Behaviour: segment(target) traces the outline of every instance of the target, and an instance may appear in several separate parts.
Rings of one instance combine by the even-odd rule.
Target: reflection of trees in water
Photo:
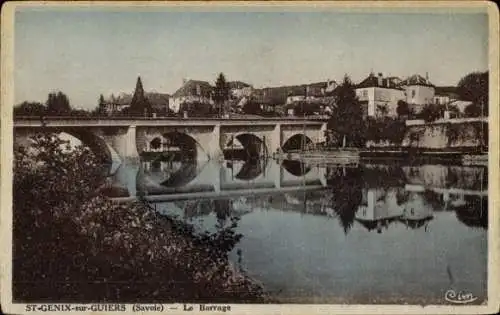
[[[432,220],[433,220],[433,217],[428,217],[420,219],[415,219],[401,218],[398,220],[407,226],[407,228],[416,229],[420,228],[425,225]]]
[[[362,197],[363,179],[362,174],[359,168],[354,169],[338,169],[331,174],[335,180],[331,180],[329,185],[332,192],[330,202],[331,202],[331,206],[339,220],[345,234],[350,230],[353,224],[357,210],[362,202]]]
[[[428,206],[434,211],[440,211],[444,209],[446,205],[443,199],[442,194],[439,194],[431,190],[427,189],[423,192],[422,196],[424,203]]]
[[[377,230],[377,233],[382,233],[382,229],[386,229],[387,230],[389,226],[390,225],[395,222],[397,222],[397,218],[393,217],[389,218],[377,220],[368,220],[356,219],[357,223],[358,222],[365,227],[368,231]]]
[[[370,188],[380,188],[399,187],[403,187],[405,184],[405,176],[403,170],[400,166],[384,165],[365,165],[360,167],[365,185],[365,187]]]
[[[457,219],[464,224],[470,227],[475,228],[481,228],[488,229],[488,197],[476,196],[466,196],[464,197],[466,204],[454,208]]]
[[[191,218],[205,216],[209,215],[212,213],[214,213],[218,221],[224,222],[231,217],[234,212],[232,199],[217,199],[213,200],[209,199],[200,199],[196,200],[189,200],[181,202],[176,203],[178,207],[184,210],[184,218]]]
[[[396,202],[398,206],[401,206],[408,202],[410,198],[411,193],[403,189],[397,189],[396,196]]]

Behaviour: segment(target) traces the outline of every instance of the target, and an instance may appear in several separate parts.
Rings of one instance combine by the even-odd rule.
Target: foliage
[[[257,101],[253,100],[248,100],[243,106],[242,110],[244,114],[255,115],[261,115],[263,111],[262,110],[261,106]]]
[[[46,102],[47,112],[48,115],[61,116],[67,115],[71,112],[71,108],[70,103],[68,98],[65,94],[60,91],[56,92],[58,93],[49,93],[48,98]]]
[[[346,75],[342,83],[334,90],[334,102],[336,105],[328,122],[328,129],[333,130],[336,139],[335,143],[339,146],[342,142],[342,138],[346,137],[348,146],[359,146],[363,145],[364,141],[363,137],[364,131],[363,114],[361,106],[355,92],[355,87],[348,76]]]
[[[105,115],[106,113],[106,107],[105,109],[106,104],[104,98],[104,97],[101,93],[99,98],[98,105],[96,112],[100,115]]]
[[[84,147],[68,150],[65,143],[51,134],[36,136],[32,150],[19,149],[15,152],[13,201],[13,259],[14,263],[13,278],[13,293],[15,299],[26,301],[39,301],[56,296],[61,299],[83,302],[116,301],[158,301],[167,302],[216,300],[221,301],[253,301],[262,299],[262,289],[247,277],[237,272],[227,259],[227,252],[233,248],[239,238],[234,232],[235,218],[228,227],[222,225],[215,233],[195,235],[187,225],[174,219],[157,215],[144,203],[115,204],[98,193],[104,182],[103,172],[91,151]]]
[[[13,112],[14,116],[41,116],[46,115],[47,110],[46,106],[39,102],[28,102],[26,101],[22,103],[15,106]]]
[[[483,110],[485,115],[488,115],[488,96],[489,72],[488,71],[484,72],[472,72],[461,78],[457,86],[457,92],[461,99],[472,102],[475,106],[479,108],[479,114],[481,111],[481,107],[484,106]]]
[[[138,77],[135,90],[134,89],[134,94],[132,98],[130,106],[125,113],[129,115],[138,116],[146,116],[151,113],[152,109],[150,102],[145,95],[141,79],[142,78]]]
[[[222,108],[224,104],[229,98],[229,87],[223,73],[220,73],[215,83],[214,96],[214,101],[216,104],[218,109],[222,109]]]
[[[338,218],[340,223],[344,230],[344,233],[347,234],[353,225],[356,213],[362,201],[362,192],[363,178],[360,169],[346,169],[345,172],[340,168],[336,168],[329,173],[329,186],[331,186],[332,197],[331,200],[331,205]]]
[[[313,115],[320,112],[321,108],[321,104],[317,102],[297,101],[294,105],[294,112],[296,116]]]
[[[212,106],[209,104],[196,101],[192,102],[184,102],[180,104],[179,111],[179,115],[183,116],[185,111],[186,112],[187,112],[188,117],[206,117],[211,116],[214,114],[214,110]]]
[[[482,113],[481,112],[481,108],[477,104],[473,103],[469,105],[464,109],[464,113],[466,117],[480,117]]]
[[[444,113],[446,109],[444,105],[436,104],[428,104],[428,105],[424,107],[422,111],[418,114],[417,115],[417,119],[422,119],[426,122],[432,122],[439,119],[444,117]]]
[[[383,141],[388,141],[393,144],[400,145],[404,137],[406,129],[407,128],[403,120],[387,117],[377,119],[369,118],[366,121],[366,132],[365,137],[366,141],[372,141],[376,143]]]
[[[408,103],[402,100],[399,100],[397,104],[396,112],[399,117],[406,117],[410,116],[411,112]]]

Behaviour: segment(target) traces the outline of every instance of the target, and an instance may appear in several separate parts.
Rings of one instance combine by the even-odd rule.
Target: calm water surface
[[[365,164],[352,168],[306,165],[297,162],[268,160],[249,162],[238,161],[210,162],[175,162],[145,161],[135,165],[123,164],[114,168],[110,180],[123,196],[143,194],[153,198],[156,209],[161,213],[175,215],[203,230],[211,230],[228,223],[230,215],[240,217],[236,231],[244,236],[230,256],[235,265],[260,282],[271,295],[285,301],[303,302],[328,301],[332,298],[363,303],[426,300],[445,303],[444,294],[449,289],[470,292],[480,301],[485,299],[487,283],[487,167],[423,164],[413,165],[397,163]]]

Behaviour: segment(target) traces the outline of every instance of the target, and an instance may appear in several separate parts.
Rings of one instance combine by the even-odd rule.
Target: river
[[[239,217],[236,232],[244,235],[230,256],[236,266],[261,283],[269,294],[278,301],[304,303],[346,302],[353,303],[413,303],[421,301],[444,303],[445,292],[451,290],[473,293],[479,303],[487,297],[487,239],[488,213],[487,168],[454,164],[408,164],[401,161],[375,164],[364,164],[348,168],[331,165],[308,165],[291,161],[260,160],[252,162],[236,161],[178,162],[142,161],[138,164],[122,164],[113,168],[109,181],[117,193],[116,197],[147,196],[159,213],[174,215],[195,226],[199,231],[215,229],[226,224],[231,216]]]

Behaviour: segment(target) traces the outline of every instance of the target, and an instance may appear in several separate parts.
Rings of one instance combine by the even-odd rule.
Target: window
[[[414,90],[412,90],[412,98],[415,98],[416,91]]]
[[[367,90],[363,90],[362,96],[365,97],[369,96],[368,95],[368,91]]]

